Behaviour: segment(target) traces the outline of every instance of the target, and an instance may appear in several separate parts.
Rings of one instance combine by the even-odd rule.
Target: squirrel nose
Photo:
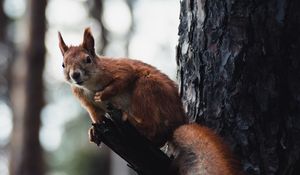
[[[71,75],[74,80],[77,80],[80,76],[80,72],[75,72]]]

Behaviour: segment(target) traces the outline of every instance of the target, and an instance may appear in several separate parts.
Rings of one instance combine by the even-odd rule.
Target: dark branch
[[[122,112],[114,108],[108,113],[106,119],[100,124],[93,124],[94,135],[93,140],[97,145],[102,142],[112,149],[116,153],[121,157],[128,162],[129,166],[133,169],[140,175],[167,175],[171,160],[159,149],[155,147],[144,137],[139,134],[136,129],[127,122],[122,121]]]

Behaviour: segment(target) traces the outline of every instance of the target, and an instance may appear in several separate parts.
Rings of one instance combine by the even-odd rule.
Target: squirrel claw
[[[102,92],[96,92],[94,96],[94,101],[97,102],[102,102],[101,96],[102,98]]]
[[[101,143],[101,140],[96,136],[96,132],[94,126],[94,125],[89,129],[88,133],[89,137],[89,141],[92,142],[94,142],[98,147]]]

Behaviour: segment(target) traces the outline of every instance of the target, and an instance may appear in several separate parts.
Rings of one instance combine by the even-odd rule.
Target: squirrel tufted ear
[[[92,56],[95,56],[94,42],[94,38],[91,32],[91,30],[89,27],[85,29],[84,34],[83,40],[82,47],[89,51]]]
[[[58,32],[59,46],[60,49],[62,53],[63,56],[65,52],[69,49],[67,45],[65,43],[60,32]]]

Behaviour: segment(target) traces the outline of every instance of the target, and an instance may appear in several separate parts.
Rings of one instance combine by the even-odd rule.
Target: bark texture
[[[300,33],[300,0],[270,0],[266,1],[238,0],[225,1],[213,0],[181,0],[181,7],[179,33],[179,43],[177,49],[178,76],[180,80],[180,89],[187,113],[191,120],[209,126],[222,135],[241,161],[244,169],[250,174],[281,175],[299,174],[300,161],[299,157],[300,149]]]
[[[42,150],[39,140],[40,118],[40,113],[44,104],[43,93],[43,83],[42,78],[45,59],[45,32],[46,28],[45,11],[47,0],[30,0],[28,5],[29,9],[28,22],[28,39],[26,43],[25,53],[17,62],[15,66],[14,73],[12,96],[12,105],[14,113],[14,122],[11,146],[11,151],[10,174],[13,175],[40,175],[44,174],[44,164]]]
[[[122,111],[118,110],[111,105],[110,106],[111,110],[107,114],[107,118],[105,118],[103,122],[99,124],[93,124],[92,128],[92,133],[91,137],[92,141],[98,145],[102,142],[105,144],[126,161],[128,162],[128,166],[132,168],[139,175],[164,175],[169,174],[169,169],[171,162],[168,156],[164,154],[161,150],[157,148],[148,140],[144,137],[128,122],[124,122],[122,119]]]

